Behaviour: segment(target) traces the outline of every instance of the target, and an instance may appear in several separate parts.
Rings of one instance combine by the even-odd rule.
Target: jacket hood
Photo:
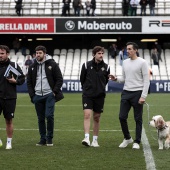
[[[50,60],[48,59],[52,59],[52,56],[47,54],[46,55],[46,60],[44,61]]]

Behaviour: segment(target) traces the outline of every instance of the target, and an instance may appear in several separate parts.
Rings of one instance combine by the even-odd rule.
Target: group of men
[[[35,50],[36,52],[36,58],[33,63],[29,68],[27,78],[27,82],[28,90],[32,103],[34,103],[37,114],[40,137],[40,141],[35,145],[40,146],[45,145],[49,146],[53,146],[52,137],[53,139],[54,121],[54,116],[55,102],[56,102],[64,98],[64,97],[61,91],[61,87],[63,83],[63,78],[60,69],[58,65],[52,58],[52,57],[46,54],[46,48],[43,46],[37,46]],[[10,61],[9,57],[10,49],[5,45],[0,45],[0,74],[1,78],[0,83],[0,115],[2,111],[6,122],[6,128],[7,138],[6,149],[12,149],[12,145],[13,127],[12,119],[14,118],[14,114],[16,105],[16,100],[17,96],[16,89],[16,85],[22,85],[25,81],[25,77],[21,69],[17,63]],[[0,139],[0,146],[2,146],[2,142]],[[46,124],[45,119],[47,119],[47,127]],[[12,67],[11,71],[8,69]],[[6,73],[8,70],[9,74]]]
[[[95,46],[92,51],[93,59],[84,63],[82,66],[80,77],[83,92],[82,99],[82,103],[84,114],[84,138],[81,143],[86,146],[99,147],[98,140],[101,113],[103,112],[104,104],[106,93],[105,88],[109,80],[115,81],[120,83],[124,83],[124,87],[121,96],[121,100],[119,118],[124,138],[123,142],[118,146],[121,148],[125,148],[128,144],[133,143],[133,149],[139,149],[140,147],[142,128],[142,121],[143,105],[148,94],[149,82],[148,66],[145,60],[137,56],[138,45],[133,42],[127,43],[127,51],[129,58],[123,61],[122,69],[123,77],[118,77],[110,74],[110,66],[104,62],[104,48],[100,46]],[[55,102],[56,102],[64,98],[60,89],[63,82],[63,78],[59,66],[50,56],[46,54],[46,48],[43,46],[38,46],[35,48],[36,56],[35,62],[29,67],[27,81],[28,90],[32,103],[34,103],[38,119],[38,123],[40,136],[40,140],[35,146],[41,146],[45,145],[49,146],[53,146],[54,117]],[[7,140],[6,149],[12,149],[12,143],[11,145],[13,130],[12,117],[13,119],[16,103],[16,85],[24,84],[25,78],[19,66],[9,60],[9,47],[0,44],[0,73],[2,78],[0,84],[0,114],[3,110],[4,117],[6,121]],[[127,121],[129,112],[132,106],[134,110],[134,116],[136,124],[136,134],[134,143],[129,131]],[[21,75],[17,76],[13,73],[11,77],[3,77],[10,63]],[[93,119],[93,138],[91,143],[90,138],[91,116]],[[47,119],[47,125],[46,127],[45,119]],[[0,145],[2,145],[2,141],[0,139]]]
[[[74,4],[72,4],[74,11],[74,16],[80,16],[81,9],[82,10],[86,9],[87,14],[85,15],[89,16],[90,15],[90,11],[92,8],[92,16],[95,16],[96,2],[96,0],[87,0],[85,3],[85,9],[82,3],[82,0],[72,0],[74,1],[68,0],[64,0],[62,1],[63,3],[62,16],[70,16],[70,7],[71,2]]]
[[[154,16],[155,14],[155,6],[156,0],[123,0],[122,3],[123,12],[123,16],[128,16],[128,15],[132,16],[136,16],[137,14],[137,9],[139,5],[141,6],[141,10],[140,15],[143,16],[143,15],[146,16],[146,13],[147,5],[149,5],[150,15],[150,16]]]
[[[109,66],[103,61],[104,49],[101,47],[95,47],[92,52],[93,54],[93,60],[83,64],[81,72],[80,80],[82,85],[83,93],[82,101],[84,113],[84,130],[85,136],[82,142],[83,145],[88,146],[99,147],[98,140],[99,129],[101,113],[103,112],[104,102],[106,93],[105,88],[109,80],[115,81],[120,83],[124,83],[123,90],[121,96],[121,101],[119,114],[119,118],[124,138],[123,142],[118,146],[121,148],[125,148],[129,144],[133,142],[133,140],[130,134],[127,121],[129,112],[132,106],[134,110],[134,116],[136,124],[136,134],[134,142],[132,148],[135,149],[140,149],[141,136],[142,130],[142,123],[143,105],[147,96],[150,82],[149,81],[149,77],[148,66],[147,62],[143,59],[137,56],[138,46],[135,42],[128,42],[127,45],[127,53],[129,58],[123,61],[122,68],[122,77],[116,77],[115,75],[111,75]],[[93,137],[91,145],[90,143],[90,122],[91,114],[93,117]]]

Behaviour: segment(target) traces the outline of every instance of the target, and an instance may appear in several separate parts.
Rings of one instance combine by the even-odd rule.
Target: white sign
[[[170,17],[166,17],[167,16],[163,17],[143,17],[142,20],[142,33],[163,33],[161,34],[169,33],[170,35]]]
[[[170,92],[170,82],[161,82],[163,83],[158,82],[154,85],[156,85],[156,92],[162,91],[163,92]]]

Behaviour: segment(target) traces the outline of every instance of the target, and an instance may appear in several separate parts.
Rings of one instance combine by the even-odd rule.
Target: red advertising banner
[[[0,18],[0,34],[1,32],[6,33],[4,32],[9,33],[9,32],[16,33],[54,33],[54,18]]]

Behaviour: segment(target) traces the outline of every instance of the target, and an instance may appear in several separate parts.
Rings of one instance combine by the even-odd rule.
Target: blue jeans
[[[53,138],[54,124],[54,118],[55,102],[55,98],[53,94],[54,93],[50,93],[50,94],[44,96],[40,96],[36,95],[34,96],[33,101],[35,105],[36,113],[37,111],[38,122],[40,137],[41,137],[40,140],[45,141],[51,140]],[[44,119],[47,119],[47,133],[46,130],[46,120]]]
[[[74,7],[74,10],[75,16],[80,16],[80,9],[81,11],[80,7]]]
[[[149,5],[150,11],[150,16],[155,16],[155,7],[153,5]]]

